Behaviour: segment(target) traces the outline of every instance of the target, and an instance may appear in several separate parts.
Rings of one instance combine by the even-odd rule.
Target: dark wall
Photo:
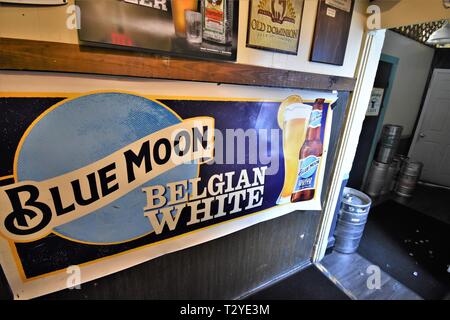
[[[432,71],[436,68],[443,69],[450,69],[450,49],[436,49],[432,64]]]
[[[303,266],[310,261],[312,250],[321,216],[321,211],[297,211],[279,218],[264,222],[218,239],[193,247],[160,257],[139,265],[97,280],[83,284],[81,290],[66,290],[47,295],[43,299],[231,299],[239,297],[282,274]],[[349,94],[340,92],[333,117],[333,125],[322,194],[322,200],[327,192],[342,124]],[[0,299],[10,298],[9,288],[1,271],[0,274]]]
[[[385,108],[387,107],[386,98],[386,94],[384,94],[379,114],[378,116],[366,116],[364,120],[356,152],[348,182],[348,186],[360,190],[362,187],[364,176],[367,164],[367,163],[373,159],[369,159],[372,146],[376,133],[378,124],[380,120],[380,116]],[[380,61],[378,67],[375,79],[374,86],[376,88],[384,88],[386,93],[389,84],[389,80],[393,66],[393,64],[384,61]]]
[[[398,148],[396,152],[396,153],[400,155],[407,156],[409,152],[410,147],[413,139],[413,135],[411,135],[407,137],[402,137],[399,142]]]

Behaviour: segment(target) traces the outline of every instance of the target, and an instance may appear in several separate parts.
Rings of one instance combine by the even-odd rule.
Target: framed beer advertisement
[[[281,89],[164,81],[102,79],[86,76],[39,75],[39,90],[33,83],[33,75],[0,75],[2,81],[0,119],[3,130],[0,140],[0,153],[3,165],[0,170],[0,263],[16,299],[26,299],[75,286],[178,250],[204,243],[268,220],[299,210],[321,210],[321,198],[333,116],[332,105],[338,97],[331,92]]]
[[[228,0],[90,0],[74,0],[80,9],[80,27],[78,31],[80,44],[111,47],[118,47],[123,49],[144,50],[162,54],[208,59],[235,61],[237,49],[238,15],[239,1]]]
[[[249,0],[249,10],[247,40],[247,47],[296,55],[298,50],[304,0]]]

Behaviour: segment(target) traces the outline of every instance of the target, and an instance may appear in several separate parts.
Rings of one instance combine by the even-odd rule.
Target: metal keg
[[[387,194],[393,190],[395,185],[395,180],[393,180],[397,177],[400,170],[401,163],[400,159],[394,157],[394,158],[388,168],[386,176],[385,181],[380,192],[381,195]]]
[[[380,140],[383,145],[390,146],[395,146],[398,142],[402,132],[403,128],[402,126],[396,125],[386,124],[388,125],[384,125],[382,131],[381,140]]]
[[[390,190],[395,190],[395,187],[399,179],[401,169],[405,163],[409,161],[409,157],[402,155],[397,155],[393,158],[396,159],[399,161],[399,165],[398,170],[394,175],[394,177],[392,183],[392,189]]]
[[[402,126],[388,124],[384,126],[382,132],[375,160],[382,163],[388,163],[390,164],[393,158],[396,153],[401,137],[401,135],[403,128]]]
[[[371,203],[371,199],[363,193],[357,190],[350,188],[344,188],[343,196],[336,229],[335,234],[336,243],[335,244],[335,250],[342,253],[352,253],[356,251],[359,245],[369,213]]]
[[[422,162],[406,161],[403,165],[401,169],[398,181],[396,185],[395,190],[396,194],[403,197],[411,197],[416,187],[418,181],[420,177],[423,166]]]
[[[381,191],[385,183],[386,178],[390,164],[380,163],[382,162],[373,161],[365,183],[364,192],[368,194],[369,196],[374,197],[378,197],[381,193]]]

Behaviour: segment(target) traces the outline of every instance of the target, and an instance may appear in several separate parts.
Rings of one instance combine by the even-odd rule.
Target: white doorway
[[[417,126],[409,153],[409,157],[414,160],[421,161],[424,165],[421,180],[427,182],[439,185],[450,187],[450,70],[446,69],[435,69],[431,80],[421,115]]]

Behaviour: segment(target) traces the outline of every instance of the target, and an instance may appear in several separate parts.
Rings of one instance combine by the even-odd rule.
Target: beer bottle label
[[[207,2],[205,12],[205,26],[207,30],[209,30],[217,32],[223,32],[224,28],[224,13],[223,2],[221,1],[219,5],[214,5],[208,1]]]
[[[311,113],[309,124],[309,127],[312,128],[316,128],[321,126],[322,118],[322,110],[313,110]]]
[[[315,155],[311,155],[301,160],[299,166],[299,170],[297,180],[294,189],[294,193],[304,190],[309,190],[315,188],[316,176],[321,157],[313,156]]]
[[[231,41],[231,29],[232,11],[233,1],[227,0],[202,0],[203,26],[203,39],[223,44],[225,44]]]

